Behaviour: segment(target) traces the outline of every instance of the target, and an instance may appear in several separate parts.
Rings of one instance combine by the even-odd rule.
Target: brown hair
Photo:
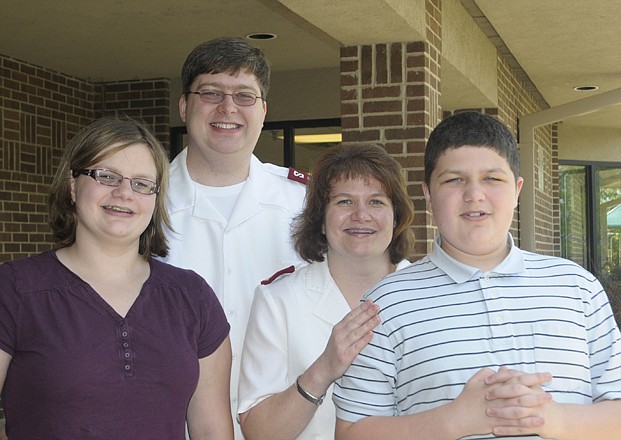
[[[437,125],[431,133],[426,145],[424,157],[424,181],[429,187],[432,174],[440,157],[448,150],[459,148],[463,146],[488,148],[494,151],[506,159],[515,179],[519,178],[520,168],[520,161],[518,149],[515,139],[506,125],[492,116],[473,111],[465,111],[448,116]]]
[[[249,44],[241,38],[229,37],[221,37],[200,44],[190,52],[182,68],[182,78],[183,94],[187,95],[194,81],[199,75],[224,73],[235,75],[244,70],[255,76],[260,86],[261,96],[265,102],[269,88],[270,76],[270,66],[269,62],[261,50]]]
[[[168,165],[169,161],[167,153],[145,124],[127,117],[117,118],[108,117],[97,120],[80,131],[69,143],[64,153],[49,191],[48,204],[49,220],[56,249],[74,245],[78,220],[76,209],[71,197],[71,171],[88,168],[99,161],[135,144],[144,144],[150,151],[155,163],[159,189],[153,215],[150,223],[140,236],[139,253],[146,259],[153,255],[166,256],[168,252],[168,246],[163,226],[172,229],[166,206],[166,196],[168,185]],[[111,150],[107,148],[116,144],[120,144]]]
[[[326,237],[322,232],[325,219],[326,208],[329,202],[331,190],[336,182],[341,179],[360,178],[364,179],[375,178],[380,182],[393,205],[395,223],[392,240],[388,247],[391,263],[396,264],[413,252],[414,234],[410,227],[414,217],[413,205],[405,189],[405,182],[400,164],[381,147],[375,144],[361,145],[349,145],[343,144],[324,154],[314,164],[307,192],[305,206],[301,214],[296,218],[293,229],[294,246],[303,259],[309,262],[316,261],[323,261],[328,245]]]

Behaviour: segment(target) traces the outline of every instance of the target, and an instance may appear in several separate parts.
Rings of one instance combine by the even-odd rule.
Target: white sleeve
[[[265,399],[288,388],[290,384],[287,380],[287,330],[284,312],[279,303],[275,302],[270,294],[269,285],[256,287],[243,347],[238,390],[238,413],[244,413]]]

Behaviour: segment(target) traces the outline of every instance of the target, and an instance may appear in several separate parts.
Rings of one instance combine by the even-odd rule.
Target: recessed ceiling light
[[[254,40],[269,40],[274,39],[278,36],[277,35],[272,33],[266,33],[263,32],[259,33],[251,33],[247,35],[246,36],[247,39]]]
[[[598,86],[590,85],[585,85],[581,86],[575,86],[573,89],[573,90],[578,91],[594,91],[598,90],[599,87]]]

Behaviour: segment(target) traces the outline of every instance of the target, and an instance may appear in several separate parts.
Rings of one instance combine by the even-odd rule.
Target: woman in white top
[[[408,264],[405,258],[413,251],[414,237],[410,228],[413,218],[412,204],[406,192],[402,169],[397,161],[378,145],[351,145],[338,147],[322,156],[315,164],[308,188],[305,208],[294,224],[293,236],[297,252],[311,264],[298,268],[290,267],[280,272],[256,289],[243,349],[239,387],[239,419],[246,439],[334,439],[335,411],[331,398],[325,395],[331,391],[333,382],[343,374],[358,353],[372,338],[372,330],[379,322],[378,307],[369,302],[360,303],[362,295],[381,278]]]

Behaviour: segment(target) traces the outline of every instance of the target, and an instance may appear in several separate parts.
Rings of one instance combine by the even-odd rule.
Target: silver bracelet
[[[300,385],[299,381],[300,375],[296,380],[295,384],[296,384],[297,391],[307,400],[317,406],[321,405],[325,397],[325,393],[319,397],[314,396],[308,392]]]

